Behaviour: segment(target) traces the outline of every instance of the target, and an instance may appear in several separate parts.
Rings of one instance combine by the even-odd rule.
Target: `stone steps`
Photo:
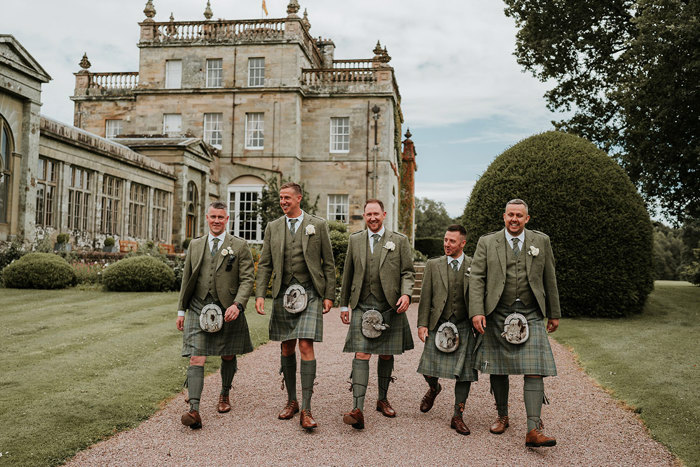
[[[422,284],[422,280],[425,267],[425,263],[414,263],[415,276],[415,280],[411,299],[412,303],[419,303],[420,299],[420,295]]]

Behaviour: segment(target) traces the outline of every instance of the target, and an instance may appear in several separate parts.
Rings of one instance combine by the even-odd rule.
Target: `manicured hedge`
[[[496,158],[475,185],[461,220],[467,231],[467,253],[472,255],[479,236],[504,228],[503,215],[506,201],[519,197],[528,203],[531,219],[526,228],[540,230],[550,236],[555,257],[562,313],[567,316],[618,317],[641,312],[646,299],[653,288],[653,246],[652,225],[641,197],[621,167],[603,151],[584,139],[568,134],[554,131],[533,136],[515,145]]]
[[[68,262],[60,256],[50,253],[29,253],[8,265],[2,270],[2,276],[5,287],[28,289],[54,289],[65,288],[76,284],[76,274]]]
[[[415,249],[419,251],[424,255],[429,258],[437,257],[444,254],[444,238],[416,238],[415,243]]]
[[[102,277],[102,281],[106,289],[112,291],[166,291],[172,289],[175,281],[175,275],[172,268],[159,259],[151,256],[133,256],[119,261],[107,267],[104,271]]]

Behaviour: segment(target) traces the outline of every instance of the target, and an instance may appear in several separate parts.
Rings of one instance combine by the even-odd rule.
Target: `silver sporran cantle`
[[[211,333],[218,332],[223,326],[223,314],[221,309],[218,305],[211,303],[213,304],[208,304],[203,307],[200,313],[200,326],[202,330]]]
[[[299,284],[291,284],[286,290],[283,297],[283,306],[288,313],[297,314],[307,309],[308,297],[304,287]]]
[[[529,328],[526,317],[520,313],[514,312],[506,317],[504,325],[504,330],[501,336],[505,338],[507,342],[514,344],[521,344],[527,341],[529,334]]]
[[[445,353],[453,353],[459,346],[459,333],[456,325],[449,321],[439,325],[435,338],[435,344],[438,349],[439,350]]]
[[[364,312],[362,316],[362,322],[361,331],[364,336],[371,339],[381,336],[383,331],[389,328],[389,324],[386,324],[383,315],[379,311],[372,309]]]

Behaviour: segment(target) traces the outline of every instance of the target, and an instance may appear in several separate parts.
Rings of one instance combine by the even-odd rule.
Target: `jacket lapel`
[[[364,273],[366,265],[366,259],[368,248],[369,231],[370,230],[366,229],[364,234],[359,236],[358,240],[360,243],[359,250],[358,250],[360,257],[361,271],[359,271],[360,277],[364,277]]]
[[[526,274],[529,280],[529,275],[532,261],[533,257],[530,253],[530,249],[531,243],[533,239],[532,236],[526,228],[525,233],[525,237],[524,246],[521,254],[525,254],[526,258]]]
[[[284,257],[285,238],[286,232],[284,229],[288,229],[286,217],[284,215],[280,221],[278,226],[274,228],[273,237],[278,236],[279,244],[278,256],[274,262],[274,264],[281,265]]]
[[[382,237],[377,245],[375,245],[375,248],[381,248],[380,265],[380,269],[389,251],[387,248],[384,248],[384,245],[393,238],[392,233],[385,228],[385,235]]]
[[[304,213],[304,218],[301,224],[295,233],[295,235],[302,235],[302,249],[305,259],[306,257],[306,252],[309,239],[309,235],[306,235],[306,228],[310,223],[310,217],[308,213]]]
[[[469,280],[469,273],[468,269],[470,266],[471,262],[465,255],[464,260],[463,258],[462,265],[460,271],[464,276],[464,289],[465,297],[468,290]]]
[[[501,266],[502,275],[505,279],[506,273],[506,252],[505,248],[506,248],[505,230],[503,230],[503,235],[496,235],[496,250],[499,261]]]
[[[228,248],[230,241],[230,235],[227,233],[225,236],[221,246],[218,251],[216,255],[216,260],[215,258],[216,263],[215,270],[218,270],[223,262],[225,257],[222,253],[222,252],[224,248]]]
[[[195,242],[192,253],[195,260],[195,264],[192,270],[193,272],[192,277],[196,277],[196,273],[200,268],[203,260],[203,256],[208,250],[208,234],[203,237],[201,242]]]
[[[449,274],[447,260],[446,256],[443,256],[438,260],[442,262],[438,264],[438,268],[439,274],[443,285],[446,292],[448,291],[448,272]]]

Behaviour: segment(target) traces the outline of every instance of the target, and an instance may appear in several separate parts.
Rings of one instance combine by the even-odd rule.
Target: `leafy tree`
[[[554,123],[555,127],[585,137],[618,159],[632,181],[642,192],[647,202],[658,203],[665,215],[676,222],[700,217],[700,190],[698,133],[700,109],[697,84],[700,77],[700,28],[698,24],[700,0],[560,0],[555,2],[538,0],[506,0],[505,14],[515,19],[518,29],[515,54],[519,63],[541,81],[552,81],[557,84],[545,94],[550,111],[573,112],[571,117]]]
[[[684,246],[681,237],[682,231],[679,229],[672,229],[660,223],[655,223],[654,228],[654,258],[655,280],[678,280],[681,267],[681,255]]]
[[[283,212],[279,204],[279,186],[291,181],[290,179],[283,179],[281,185],[278,182],[277,178],[273,176],[267,180],[267,185],[263,188],[262,193],[257,206],[257,211],[262,220],[262,230],[264,231],[268,223],[283,215]],[[301,209],[310,214],[316,214],[318,210],[319,195],[311,202],[312,197],[306,190],[304,184],[300,183],[302,191]]]
[[[453,223],[453,219],[449,215],[446,210],[444,203],[427,198],[416,198],[415,217],[416,229],[415,238],[438,238],[442,239],[444,235],[447,226]]]

